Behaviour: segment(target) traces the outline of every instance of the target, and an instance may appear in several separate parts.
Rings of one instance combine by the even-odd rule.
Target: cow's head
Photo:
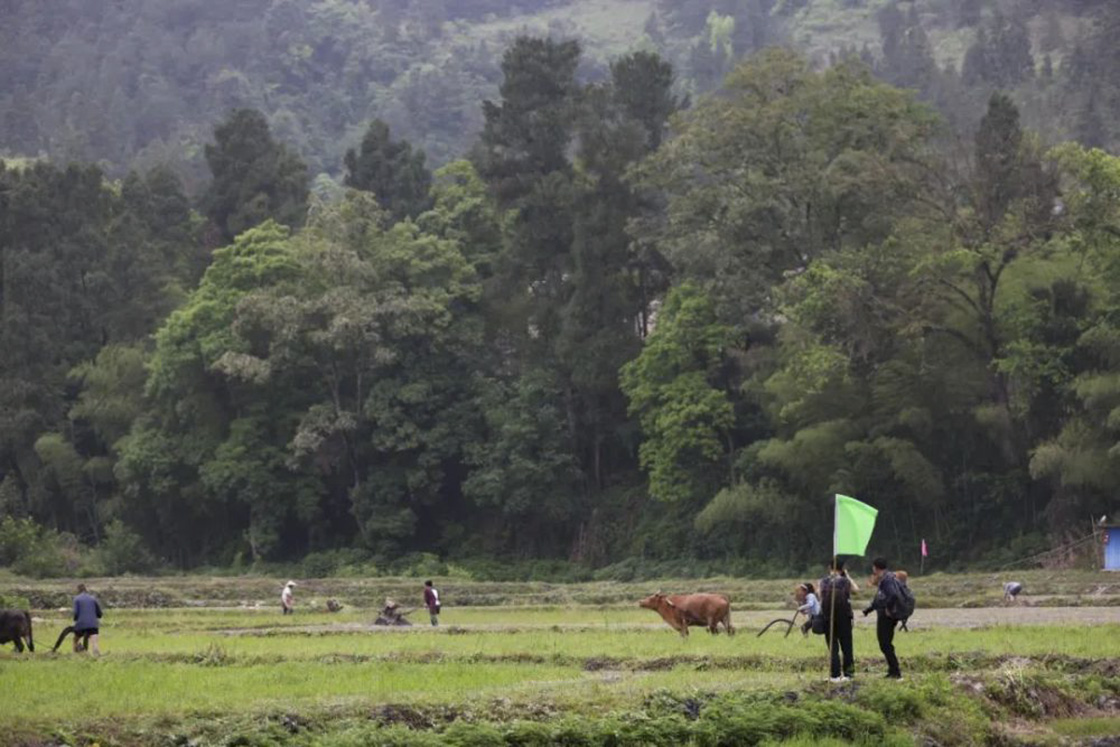
[[[672,607],[676,606],[663,592],[659,591],[638,602],[639,607],[649,609],[656,610],[665,605]]]

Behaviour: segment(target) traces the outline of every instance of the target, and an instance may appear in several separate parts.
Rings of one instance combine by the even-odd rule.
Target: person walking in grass
[[[843,682],[849,680],[854,676],[853,629],[853,614],[850,599],[851,594],[858,591],[858,587],[847,575],[842,559],[834,558],[829,565],[829,575],[821,579],[819,585],[821,614],[826,620],[826,629],[825,638],[830,650],[830,682]],[[841,650],[843,654],[843,661],[841,666]]]
[[[424,602],[429,612],[431,624],[433,626],[439,626],[438,618],[440,611],[440,604],[438,591],[433,585],[431,579],[424,582]]]
[[[294,613],[294,589],[296,585],[294,581],[289,580],[283,589],[281,594],[282,614],[286,615]]]
[[[78,584],[77,589],[77,595],[74,599],[73,617],[75,634],[74,639],[74,651],[78,652],[83,650],[92,652],[94,656],[100,656],[99,641],[99,625],[102,613],[98,600],[89,592],[84,584]]]
[[[899,662],[893,643],[896,627],[899,621],[898,611],[901,600],[901,594],[898,578],[889,570],[886,558],[878,557],[873,562],[872,581],[877,588],[877,592],[870,606],[863,610],[864,617],[872,611],[877,611],[877,636],[880,648],[886,659],[888,670],[886,677],[890,679],[902,679]]]

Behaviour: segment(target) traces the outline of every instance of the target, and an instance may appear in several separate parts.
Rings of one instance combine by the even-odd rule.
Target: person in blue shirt
[[[79,639],[84,640],[84,650],[91,651],[96,656],[100,656],[99,643],[99,624],[102,617],[102,611],[96,598],[88,592],[84,584],[79,584],[77,588],[78,594],[74,599],[74,607],[73,614],[75,634],[74,643],[75,652],[81,651]]]

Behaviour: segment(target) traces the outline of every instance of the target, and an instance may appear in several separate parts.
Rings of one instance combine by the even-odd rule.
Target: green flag
[[[878,512],[875,508],[847,496],[837,494],[835,508],[834,555],[863,555],[872,534]]]

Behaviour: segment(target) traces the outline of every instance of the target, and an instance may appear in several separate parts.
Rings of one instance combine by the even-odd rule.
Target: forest
[[[913,564],[924,538],[936,569],[1002,565],[1084,535],[1095,518],[1116,511],[1120,476],[1120,163],[1120,10],[1113,3],[961,0],[714,0],[710,3],[464,0],[262,0],[91,3],[14,1],[0,40],[0,342],[0,565],[37,576],[302,562],[307,575],[440,561],[481,575],[571,573],[626,579],[665,572],[778,574],[820,566],[830,547],[832,493],[854,494],[882,511],[873,550]],[[626,43],[581,32],[579,10],[636,17]]]

